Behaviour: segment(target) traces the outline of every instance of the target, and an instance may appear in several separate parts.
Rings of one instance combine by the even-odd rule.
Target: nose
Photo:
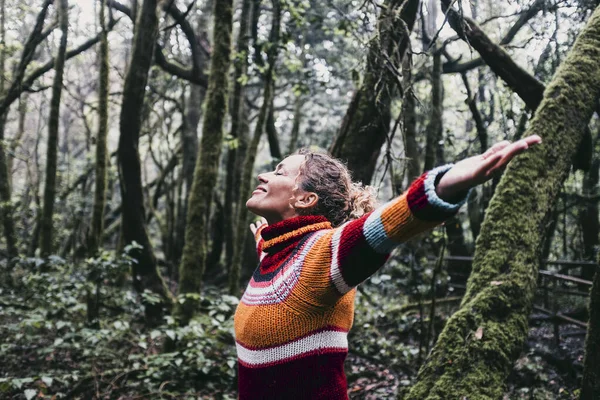
[[[267,183],[268,181],[266,177],[266,174],[259,174],[258,177],[257,177],[260,183]]]

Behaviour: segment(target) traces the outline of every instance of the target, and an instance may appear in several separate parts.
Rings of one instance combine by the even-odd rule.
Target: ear
[[[297,209],[299,211],[307,211],[316,206],[320,197],[316,193],[312,192],[301,191],[294,194],[296,195],[291,199],[290,205],[291,204],[293,208]]]

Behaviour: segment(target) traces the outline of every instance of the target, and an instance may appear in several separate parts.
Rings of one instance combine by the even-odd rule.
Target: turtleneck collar
[[[312,216],[299,216],[284,220],[268,226],[261,231],[261,235],[264,241],[262,247],[263,251],[270,253],[287,245],[299,239],[308,233],[324,229],[329,229],[332,227],[330,222],[323,216]]]

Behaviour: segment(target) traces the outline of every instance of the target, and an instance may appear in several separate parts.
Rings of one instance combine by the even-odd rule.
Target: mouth
[[[262,186],[257,186],[253,192],[253,194],[256,193],[265,193],[267,192],[266,188],[265,188]]]

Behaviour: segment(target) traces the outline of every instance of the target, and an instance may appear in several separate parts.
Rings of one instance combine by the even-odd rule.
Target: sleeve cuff
[[[439,197],[435,191],[437,184],[444,174],[452,168],[455,164],[447,164],[435,168],[427,172],[424,182],[425,194],[430,205],[446,212],[451,213],[455,213],[467,200],[470,190],[466,191],[463,196],[461,196],[459,201],[455,203],[451,203],[444,200]]]
[[[436,221],[441,222],[453,216],[466,201],[468,196],[468,191],[462,196],[458,202],[449,202],[440,198],[435,191],[436,185],[444,174],[453,167],[452,163],[432,169],[420,176],[409,188],[407,194],[407,200],[409,208],[415,217],[423,221]]]

